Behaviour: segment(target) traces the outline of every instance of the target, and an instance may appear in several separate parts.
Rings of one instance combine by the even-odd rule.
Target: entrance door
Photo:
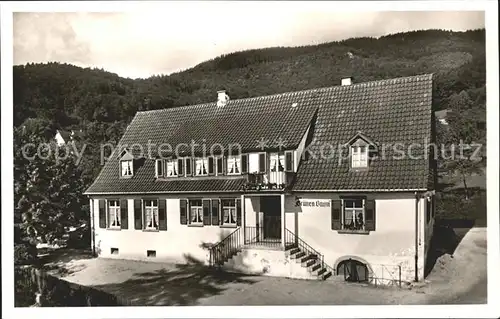
[[[276,196],[262,196],[260,200],[261,210],[263,213],[263,235],[264,239],[281,239],[281,202],[280,197]]]

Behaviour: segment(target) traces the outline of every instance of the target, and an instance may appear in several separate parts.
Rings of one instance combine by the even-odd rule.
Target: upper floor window
[[[353,168],[364,168],[368,166],[368,147],[366,146],[352,146],[351,149],[351,164]]]
[[[270,154],[270,171],[273,172],[280,172],[285,170],[285,158],[284,154],[272,153],[274,154]]]
[[[169,177],[174,177],[178,176],[178,161],[176,160],[167,160],[166,165],[166,176]]]
[[[204,176],[208,175],[208,158],[196,158],[195,163],[195,175],[198,176]]]
[[[123,160],[119,163],[121,163],[121,176],[124,177],[129,177],[133,176],[133,161],[131,160]]]
[[[163,171],[164,167],[163,168],[164,163],[163,160],[156,160],[156,177],[163,177],[164,173]]]
[[[228,156],[227,161],[227,173],[228,175],[235,174],[241,174],[241,157],[238,155],[234,156]]]

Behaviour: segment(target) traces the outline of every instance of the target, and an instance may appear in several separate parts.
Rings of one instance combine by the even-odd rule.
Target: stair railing
[[[210,267],[217,266],[221,266],[230,258],[240,249],[242,245],[240,237],[240,229],[242,228],[238,228],[226,237],[222,240],[214,245],[210,249]]]
[[[312,247],[294,233],[289,230],[285,228],[285,248],[292,246],[299,248],[302,252],[306,253],[304,257],[311,256],[316,256],[312,258],[317,260],[321,267],[331,271],[332,275],[335,275],[336,273],[334,269],[326,263],[324,261],[324,255]]]

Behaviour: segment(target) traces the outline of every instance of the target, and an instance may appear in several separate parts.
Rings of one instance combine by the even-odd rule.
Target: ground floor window
[[[365,222],[365,218],[364,199],[344,199],[343,225],[343,229],[352,230],[364,230]]]
[[[109,228],[120,228],[121,224],[120,223],[121,219],[120,214],[120,205],[118,200],[108,200],[108,222]]]
[[[189,215],[189,223],[192,224],[198,224],[202,225],[203,223],[203,213],[202,200],[200,199],[194,199],[189,202],[190,203],[189,208],[190,206]]]
[[[158,208],[158,200],[144,200],[145,223],[145,229],[152,229],[157,230],[158,228],[159,223]]]
[[[234,199],[222,199],[222,218],[223,224],[225,224],[236,225],[237,221],[237,215],[236,200]]]

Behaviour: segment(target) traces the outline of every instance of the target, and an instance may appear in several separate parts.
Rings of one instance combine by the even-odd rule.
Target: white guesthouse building
[[[138,112],[126,130],[119,144],[86,194],[90,198],[93,239],[92,247],[100,257],[181,262],[194,258],[207,264],[244,272],[296,278],[327,278],[338,275],[361,281],[392,283],[396,280],[408,281],[422,280],[434,219],[435,162],[422,144],[434,141],[432,110],[433,83],[431,74],[361,83],[343,82],[339,86],[242,99],[230,100],[224,92],[219,92],[217,102],[160,110]]]

